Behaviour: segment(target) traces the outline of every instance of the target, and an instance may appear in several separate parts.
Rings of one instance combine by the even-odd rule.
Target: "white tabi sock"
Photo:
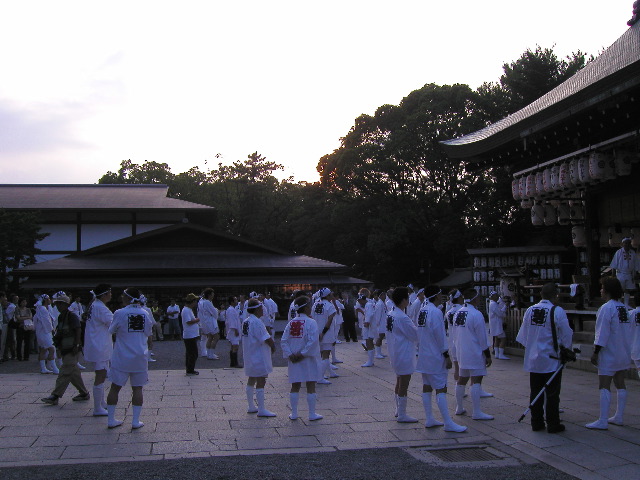
[[[258,410],[257,415],[260,417],[275,417],[276,415],[275,413],[271,412],[265,408],[265,394],[264,389],[256,389],[255,392],[258,405]]]
[[[59,370],[57,365],[56,364],[56,360],[54,359],[55,360],[48,360],[49,368],[55,375],[59,374]]]
[[[587,428],[594,429],[599,429],[604,430],[608,429],[608,414],[610,405],[611,397],[611,392],[606,389],[600,389],[600,416],[598,420],[589,424],[585,425]]]
[[[334,362],[337,360],[336,355],[336,348],[334,344],[331,349],[331,361]]]
[[[247,401],[248,406],[247,413],[256,413],[259,411],[258,410],[254,401],[254,387],[247,385],[245,389]]]
[[[416,423],[418,420],[406,414],[406,412],[408,397],[404,396],[405,397],[398,396],[398,413],[397,422],[402,423]]]
[[[314,394],[307,394],[307,400],[309,412],[309,420],[312,421],[319,420],[323,418],[323,416],[319,414],[317,414],[315,410],[316,408],[317,394],[313,393]]]
[[[133,412],[132,427],[133,429],[137,429],[143,427],[144,423],[139,420],[142,408],[142,406],[133,406],[132,408]]]
[[[93,395],[94,407],[93,416],[106,416],[108,412],[103,408],[104,396],[104,383],[93,386]]]
[[[436,395],[436,402],[438,406],[439,410],[444,421],[444,430],[448,432],[455,432],[460,433],[466,431],[467,427],[456,424],[452,419],[449,413],[447,405],[446,395],[445,393],[441,393]]]
[[[492,415],[486,414],[481,410],[481,385],[478,383],[471,385],[471,394],[473,410],[472,415],[473,420],[491,420],[494,418]]]
[[[298,409],[299,393],[297,392],[290,392],[290,397],[291,413],[288,417],[292,420],[296,420],[298,417]]]
[[[426,417],[425,426],[427,428],[438,426],[442,426],[444,424],[434,419],[433,415],[432,406],[432,392],[422,392],[422,400],[425,413]]]
[[[617,407],[616,412],[614,416],[608,419],[608,423],[621,426],[623,425],[623,417],[626,404],[627,394],[627,389],[617,389]]]
[[[118,426],[122,425],[123,422],[119,420],[116,420],[115,415],[116,405],[107,405],[108,419],[108,428],[114,428]]]
[[[46,366],[46,360],[40,360],[39,363],[40,363],[41,373],[45,374],[52,373],[52,371],[47,369]]]

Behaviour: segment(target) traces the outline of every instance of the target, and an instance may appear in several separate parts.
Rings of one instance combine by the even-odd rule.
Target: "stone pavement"
[[[399,424],[394,421],[392,403],[395,378],[387,360],[378,360],[374,368],[360,368],[366,357],[358,344],[344,343],[338,346],[338,356],[345,360],[331,386],[318,385],[318,410],[325,418],[317,422],[308,422],[304,387],[300,401],[300,420],[288,420],[288,385],[285,367],[277,367],[269,378],[266,390],[266,406],[279,415],[274,419],[260,418],[246,413],[244,386],[246,379],[242,370],[200,368],[199,377],[186,377],[181,370],[152,370],[145,392],[145,403],[141,418],[146,424],[141,430],[131,431],[130,391],[126,386],[121,393],[118,417],[125,420],[125,426],[111,430],[106,429],[106,419],[91,417],[92,402],[72,402],[73,388],[53,407],[42,404],[38,399],[49,394],[54,382],[53,376],[25,373],[0,375],[0,467],[35,465],[46,465],[283,453],[332,452],[355,449],[399,447],[418,457],[436,449],[459,449],[481,446],[496,457],[489,465],[500,466],[545,463],[571,475],[586,479],[640,479],[640,383],[628,380],[628,404],[624,427],[610,426],[608,431],[590,431],[582,426],[596,418],[598,409],[597,377],[592,373],[573,370],[564,371],[562,401],[563,419],[568,431],[557,435],[531,431],[528,418],[519,424],[517,420],[527,406],[528,377],[521,369],[521,360],[495,361],[483,386],[496,397],[483,400],[483,410],[496,416],[496,420],[485,422],[472,421],[468,416],[455,417],[456,421],[470,428],[463,434],[446,433],[440,428],[425,429],[422,424]],[[408,413],[424,421],[420,377],[416,374],[412,380]],[[88,385],[93,375],[84,374]],[[455,400],[450,394],[449,403],[452,408]]]

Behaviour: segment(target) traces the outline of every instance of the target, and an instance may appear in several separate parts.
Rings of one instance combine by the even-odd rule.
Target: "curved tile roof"
[[[599,56],[570,78],[546,94],[522,109],[480,130],[461,137],[440,142],[447,153],[451,158],[460,158],[472,154],[480,154],[499,144],[505,143],[520,136],[520,132],[526,128],[525,122],[533,117],[544,113],[551,115],[556,113],[554,107],[561,108],[560,103],[576,95],[632,65],[640,63],[640,21],[630,28],[615,42]],[[495,140],[489,146],[489,139]],[[474,147],[472,151],[466,147]]]

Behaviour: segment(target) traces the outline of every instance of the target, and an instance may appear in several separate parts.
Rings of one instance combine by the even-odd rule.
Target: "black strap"
[[[550,321],[552,333],[554,349],[557,355],[559,353],[557,335],[555,321],[554,321],[556,305],[553,305],[550,311]]]

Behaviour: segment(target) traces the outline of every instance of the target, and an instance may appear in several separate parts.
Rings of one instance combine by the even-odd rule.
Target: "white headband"
[[[442,290],[440,288],[439,291],[432,295],[433,296],[426,297],[429,299],[430,299],[440,294],[441,294]]]
[[[452,301],[458,298],[462,295],[460,291],[461,290],[456,290],[455,293],[450,295],[450,298]]]
[[[257,304],[252,306],[249,306],[245,309],[249,310],[253,310],[258,308],[264,305],[261,302]]]
[[[126,289],[123,293],[131,299],[130,305],[136,302],[143,303],[145,299],[143,295],[142,296],[141,294],[139,298],[136,298],[127,293]]]
[[[476,294],[470,299],[464,299],[465,303],[469,303],[474,300],[474,299],[478,297],[479,293],[480,292],[476,292]]]
[[[92,290],[90,290],[90,294],[91,293],[93,298],[96,298],[101,296],[105,294],[110,292],[112,290],[110,289],[107,290],[101,293],[97,294]]]

